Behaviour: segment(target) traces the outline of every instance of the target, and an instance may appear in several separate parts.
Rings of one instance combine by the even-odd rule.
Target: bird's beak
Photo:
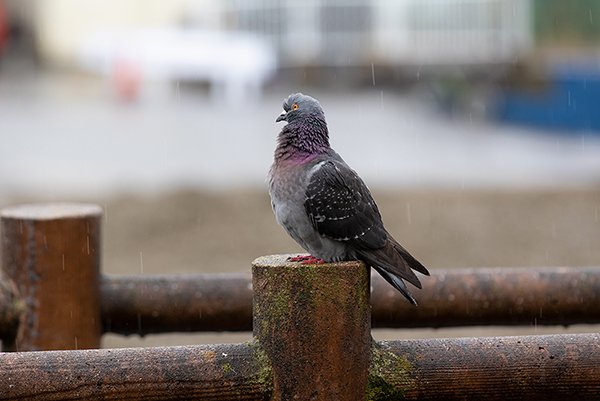
[[[287,114],[288,113],[284,112],[282,114],[277,117],[276,122],[285,121],[287,121]]]

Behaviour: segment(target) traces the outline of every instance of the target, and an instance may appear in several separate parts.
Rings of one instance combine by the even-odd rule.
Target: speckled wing
[[[319,234],[330,239],[347,243],[358,256],[378,271],[387,281],[404,294],[411,303],[417,304],[407,288],[402,278],[421,289],[421,284],[413,269],[429,276],[427,269],[411,255],[396,241],[385,230],[379,211],[367,187],[357,174],[344,163],[336,160],[327,160],[316,165],[306,190],[305,209],[313,226]]]
[[[338,241],[347,242],[358,248],[376,249],[384,246],[387,240],[387,235],[383,225],[379,211],[368,189],[364,183],[353,170],[343,163],[338,161],[324,161],[317,165],[306,189],[305,209],[314,227],[320,235]]]

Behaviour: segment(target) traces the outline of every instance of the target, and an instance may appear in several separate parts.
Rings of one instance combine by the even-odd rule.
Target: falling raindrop
[[[593,16],[592,9],[589,9],[589,16],[590,24],[591,24],[595,23],[593,21]]]
[[[380,106],[383,111],[384,108],[384,94],[382,89],[380,92]]]
[[[140,273],[142,274],[144,273],[143,256],[143,252],[141,251],[139,252],[140,258]]]
[[[372,84],[374,87],[376,83],[375,82],[375,78],[374,63],[371,63],[372,82]]]

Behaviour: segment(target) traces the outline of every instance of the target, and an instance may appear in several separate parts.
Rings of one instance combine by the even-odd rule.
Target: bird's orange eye
[[[291,110],[295,110],[294,111],[298,109],[300,107],[295,103],[294,103],[291,108],[293,109]]]

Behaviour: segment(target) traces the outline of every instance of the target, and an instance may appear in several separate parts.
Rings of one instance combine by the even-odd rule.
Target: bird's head
[[[283,103],[284,112],[276,118],[276,122],[285,121],[290,123],[296,120],[300,120],[312,118],[318,118],[324,121],[324,112],[319,102],[312,97],[299,93],[289,95]]]

